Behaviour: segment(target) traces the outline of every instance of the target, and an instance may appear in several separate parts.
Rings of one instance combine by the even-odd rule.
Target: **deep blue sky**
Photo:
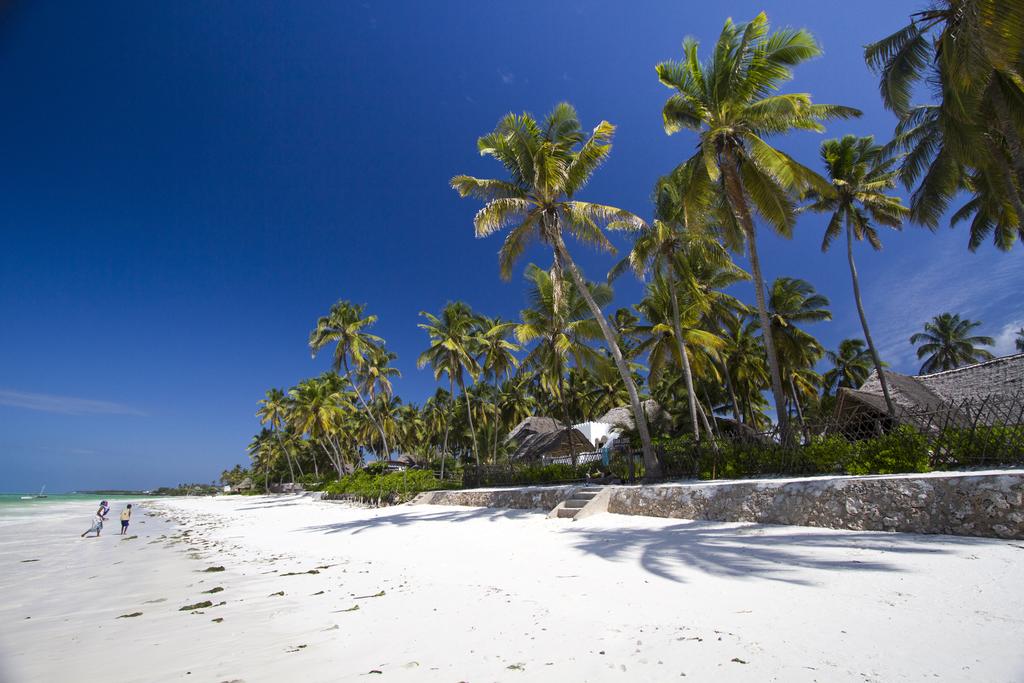
[[[712,42],[727,15],[744,21],[764,7],[775,25],[805,25],[824,44],[825,56],[799,69],[790,89],[812,92],[816,100],[861,107],[865,118],[831,127],[829,134],[891,134],[893,119],[880,107],[875,80],[862,63],[861,46],[904,23],[921,2],[785,2],[503,3],[180,2],[20,3],[4,17],[0,33],[0,235],[0,490],[25,490],[47,482],[52,490],[109,486],[142,487],[213,478],[243,456],[255,428],[254,406],[268,386],[289,386],[326,368],[326,360],[311,361],[305,339],[315,319],[338,297],[368,303],[404,374],[396,388],[405,399],[419,401],[432,391],[431,375],[414,367],[425,340],[416,315],[459,297],[483,312],[515,317],[522,303],[522,275],[505,284],[498,279],[495,255],[501,239],[473,240],[471,222],[477,203],[459,199],[446,185],[453,174],[495,175],[500,168],[475,153],[475,140],[509,110],[544,113],[560,99],[575,103],[587,128],[606,118],[619,126],[614,152],[584,196],[648,215],[652,182],[693,151],[692,135],[664,136],[659,111],[668,93],[654,77],[654,63],[678,56],[684,35]],[[1001,254],[988,245],[972,256],[963,230],[931,233],[913,227],[886,237],[883,254],[859,253],[866,300],[879,343],[898,371],[916,370],[907,337],[926,319],[946,309],[983,320],[986,334],[1022,324],[1020,253]],[[833,300],[836,321],[813,330],[828,347],[858,332],[843,252],[819,253],[822,218],[806,216],[789,242],[761,232],[765,276],[803,276]],[[816,167],[821,136],[807,134],[777,144]],[[612,258],[582,251],[581,263],[593,278],[603,276]],[[618,304],[636,300],[637,286],[622,279]],[[538,251],[522,262],[550,260]]]

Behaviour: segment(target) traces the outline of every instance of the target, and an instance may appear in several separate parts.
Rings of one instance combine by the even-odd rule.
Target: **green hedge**
[[[440,482],[430,470],[412,470],[379,474],[362,470],[329,483],[323,487],[324,492],[330,494],[350,494],[369,499],[381,499],[405,501],[424,491],[448,489],[458,486],[450,482]]]

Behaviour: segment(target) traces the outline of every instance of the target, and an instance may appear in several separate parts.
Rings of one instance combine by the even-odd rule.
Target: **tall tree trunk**
[[[460,373],[458,381],[462,394],[466,401],[467,418],[473,447],[473,453],[476,466],[480,466],[479,454],[476,434],[474,428],[471,411],[471,400],[469,395],[466,390],[465,385]]]
[[[444,480],[446,456],[448,452],[449,434],[452,415],[450,410],[449,414],[445,421],[445,427],[443,447],[442,451],[441,470],[441,479]],[[454,408],[454,377],[450,371],[449,374],[450,391],[449,398],[451,402],[451,408]]]
[[[279,431],[275,429],[274,431],[276,439],[285,456],[289,470],[292,484],[295,485],[295,476],[291,457],[289,451],[284,445],[283,440],[281,439]]]
[[[572,436],[572,429],[571,422],[566,401],[564,386],[564,373],[560,367],[558,381],[559,393],[559,397],[563,415],[565,430],[569,443],[571,462],[574,467],[577,465],[577,458]]]
[[[704,398],[708,408],[706,412],[702,409],[701,414],[702,421],[708,434],[716,437],[720,436],[717,429],[717,424],[714,417],[713,409],[713,405],[705,387]],[[710,414],[711,423],[709,425],[708,416]]]
[[[579,291],[599,324],[609,350],[614,358],[616,366],[629,394],[632,411],[641,442],[646,479],[661,478],[661,466],[654,453],[646,418],[639,397],[638,390],[616,340],[614,333],[586,285],[585,279],[569,253],[557,227],[552,232],[556,258],[560,259],[569,270]]]
[[[789,381],[793,403],[798,419],[802,427],[806,427],[803,416],[802,408],[800,404],[794,380],[792,375],[789,375]]]
[[[742,415],[731,379],[731,375],[729,371],[727,361],[724,359],[719,359],[722,367],[727,389],[729,393],[731,403],[734,417],[738,424],[743,422]]]
[[[734,151],[727,145],[723,150],[724,162],[722,167],[729,204],[746,235],[753,278],[757,305],[771,378],[771,386],[779,427],[781,440],[786,443],[789,438],[788,421],[785,406],[785,398],[776,350],[773,339],[765,299],[765,286],[757,250],[755,228],[739,173],[739,163]]]
[[[499,399],[500,393],[498,392],[497,375],[495,379],[496,394],[495,396],[493,416],[494,422],[493,444],[492,453],[492,464],[497,464],[498,430],[500,419],[500,412]]]
[[[390,451],[388,447],[386,436],[381,423],[379,422],[363,397],[352,376],[349,366],[347,354],[343,356],[346,373],[346,378],[354,391],[371,421],[377,429],[382,439],[384,457],[389,460],[390,458]]]
[[[889,417],[895,419],[895,410],[889,390],[888,383],[884,373],[878,352],[871,336],[861,297],[859,282],[853,251],[853,236],[851,227],[848,223],[846,227],[847,239],[847,256],[850,270],[855,301],[863,331],[881,386]]]
[[[697,409],[697,403],[692,374],[685,343],[683,339],[675,279],[670,279],[669,284],[672,312],[672,324],[678,352],[680,356],[689,401],[689,405],[692,428],[696,441],[700,442],[700,430],[698,426]]]

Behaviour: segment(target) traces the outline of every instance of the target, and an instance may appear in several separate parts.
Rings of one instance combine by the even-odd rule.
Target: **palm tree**
[[[924,324],[924,331],[910,336],[910,344],[919,344],[917,351],[918,360],[928,356],[919,372],[925,374],[954,369],[963,365],[977,363],[994,358],[993,354],[976,346],[992,346],[995,340],[987,336],[968,336],[974,328],[979,327],[982,323],[960,318],[959,314],[942,313]]]
[[[281,432],[286,424],[288,413],[290,409],[288,398],[284,391],[273,387],[267,391],[264,399],[259,402],[259,409],[255,415],[260,418],[260,425],[269,424],[272,431],[286,458],[292,483],[295,484],[295,477],[291,454],[282,441]]]
[[[645,273],[650,269],[664,281],[664,290],[668,293],[671,306],[669,321],[672,327],[671,338],[675,345],[685,379],[692,429],[695,439],[699,441],[701,432],[697,417],[697,402],[686,342],[681,326],[676,277],[679,264],[677,257],[697,239],[706,238],[702,234],[679,229],[666,221],[655,220],[652,225],[641,230],[637,235],[629,255],[617,264],[609,274],[609,281],[627,267],[631,267],[639,279],[643,280]]]
[[[584,276],[565,244],[563,232],[567,231],[578,240],[611,253],[614,248],[602,231],[601,226],[625,229],[642,228],[643,221],[629,212],[610,206],[575,200],[575,196],[610,154],[614,125],[601,121],[588,137],[582,130],[575,110],[566,102],[555,107],[541,125],[529,113],[505,115],[492,132],[478,139],[479,152],[500,161],[508,172],[509,180],[481,179],[463,175],[454,177],[450,184],[464,197],[473,195],[486,203],[473,221],[477,237],[484,237],[513,224],[499,253],[500,273],[506,279],[510,278],[512,268],[530,241],[539,240],[553,249],[554,282],[560,287],[563,271],[567,270],[599,325],[607,347],[627,388],[641,442],[647,477],[660,477],[660,467],[653,450],[636,383],[622,354],[615,334],[589,290]]]
[[[761,391],[769,382],[769,377],[763,340],[757,333],[760,324],[739,314],[731,314],[722,317],[723,337],[726,343],[722,354],[725,373],[743,406],[742,414],[745,422],[754,426],[760,426],[764,420],[758,411],[762,402]]]
[[[337,373],[344,367],[345,377],[366,413],[381,435],[385,459],[389,452],[386,436],[380,423],[367,403],[357,384],[350,362],[358,368],[362,368],[373,353],[377,352],[384,343],[384,339],[364,331],[378,321],[376,315],[363,316],[365,305],[353,305],[350,301],[340,300],[331,307],[328,315],[320,317],[309,337],[309,343],[314,358],[323,347],[333,342],[335,349],[332,369]]]
[[[805,395],[814,395],[819,378],[810,370],[823,355],[824,349],[814,337],[798,327],[798,323],[817,322],[831,320],[828,298],[817,293],[811,284],[801,279],[782,277],[773,281],[768,301],[772,332],[770,339],[774,341],[780,369],[789,385],[793,404],[802,422],[802,411],[798,397],[797,384],[801,379]]]
[[[519,366],[519,361],[515,354],[521,347],[507,339],[516,327],[515,323],[503,321],[499,318],[483,318],[480,322],[480,330],[478,336],[478,346],[481,352],[482,370],[493,378],[495,390],[503,379],[507,380],[511,375],[512,371]],[[493,436],[492,461],[497,462],[499,407],[499,403],[496,398],[493,403]]]
[[[819,176],[767,142],[764,138],[797,130],[823,131],[822,120],[859,116],[859,110],[835,105],[813,104],[808,93],[774,94],[791,75],[791,68],[822,53],[820,48],[807,30],[783,29],[770,34],[767,16],[763,12],[748,23],[738,25],[727,19],[711,59],[702,63],[698,56],[698,42],[690,37],[683,42],[684,59],[660,63],[656,68],[661,83],[676,91],[663,106],[664,128],[670,134],[686,129],[700,132],[698,151],[689,159],[691,183],[713,182],[719,184],[731,214],[727,227],[731,246],[746,244],[752,269],[759,316],[764,334],[772,387],[781,433],[787,435],[787,422],[779,364],[772,339],[764,293],[764,281],[757,249],[753,214],[755,210],[778,234],[789,237],[795,223],[796,209],[792,193],[826,185]]]
[[[351,412],[352,405],[348,398],[340,391],[337,375],[325,375],[318,378],[304,380],[289,392],[292,403],[290,419],[298,432],[308,434],[311,440],[318,443],[336,470],[339,477],[344,476],[349,470],[338,437],[346,412]]]
[[[847,257],[855,300],[864,336],[880,382],[889,415],[894,417],[895,411],[879,354],[871,336],[862,300],[858,276],[853,253],[853,240],[866,241],[877,251],[882,248],[874,223],[900,230],[902,219],[910,213],[898,197],[886,194],[886,190],[894,189],[897,175],[892,169],[896,161],[885,149],[875,144],[872,137],[859,137],[848,135],[839,140],[826,140],[821,147],[821,154],[831,181],[831,188],[819,194],[808,208],[815,211],[832,212],[822,243],[822,252],[827,251],[833,241],[841,232],[845,232]]]
[[[1016,333],[1015,346],[1017,351],[1024,353],[1024,328],[1020,328]]]
[[[436,381],[443,374],[448,374],[450,390],[454,396],[454,386],[458,384],[461,394],[465,397],[469,430],[472,438],[474,459],[479,467],[479,457],[469,398],[466,393],[464,372],[474,381],[481,373],[482,369],[476,357],[478,338],[476,327],[476,318],[469,306],[462,302],[449,302],[438,316],[425,312],[419,313],[429,321],[418,325],[428,333],[431,345],[419,357],[417,365],[421,368],[429,364],[433,370]],[[448,427],[446,424],[445,449],[442,453],[442,473],[447,446]]]
[[[920,177],[921,181],[911,197],[912,218],[934,229],[952,198],[963,189],[972,197],[952,218],[953,225],[973,215],[969,245],[973,251],[991,231],[998,249],[1009,249],[1018,236],[1024,236],[1024,146],[1021,135],[1021,118],[1024,113],[1024,60],[1024,5],[998,0],[936,0],[925,10],[911,15],[911,23],[864,49],[866,62],[880,75],[880,88],[885,105],[899,117],[895,145],[909,151],[902,166],[902,179],[909,189]],[[932,85],[938,101],[934,104],[911,106],[911,95],[920,83]]]
[[[668,367],[678,367],[682,370],[686,387],[692,424],[695,436],[699,433],[697,414],[701,413],[705,430],[711,435],[711,427],[693,389],[693,374],[690,362],[683,354],[688,346],[694,351],[693,360],[698,374],[707,377],[718,375],[711,356],[725,345],[718,335],[701,327],[703,310],[700,302],[687,295],[680,297],[679,291],[682,287],[676,280],[660,274],[655,276],[646,288],[643,300],[637,305],[637,309],[649,323],[642,327],[647,337],[641,348],[648,352],[649,382],[657,382]],[[685,304],[681,315],[679,301],[682,297]]]
[[[837,352],[826,351],[825,356],[834,366],[823,375],[824,391],[828,394],[835,393],[840,387],[857,389],[866,381],[873,363],[873,357],[863,340],[857,339],[845,339],[840,342]]]
[[[559,277],[555,270],[546,271],[531,263],[526,270],[525,276],[528,283],[527,297],[529,304],[520,314],[522,322],[515,327],[516,340],[525,346],[535,341],[539,342],[525,356],[523,365],[537,372],[540,388],[556,399],[567,431],[571,430],[572,421],[568,406],[566,375],[571,361],[578,369],[598,363],[601,357],[589,343],[603,336],[600,323],[575,284]],[[587,294],[602,308],[612,300],[612,289],[607,285],[586,283]],[[573,442],[569,439],[571,451]]]

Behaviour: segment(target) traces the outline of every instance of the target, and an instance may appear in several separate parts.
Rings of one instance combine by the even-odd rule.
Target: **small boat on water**
[[[21,500],[43,499],[48,497],[44,494],[45,488],[45,484],[41,489],[39,493],[40,494],[32,495],[21,496]]]

